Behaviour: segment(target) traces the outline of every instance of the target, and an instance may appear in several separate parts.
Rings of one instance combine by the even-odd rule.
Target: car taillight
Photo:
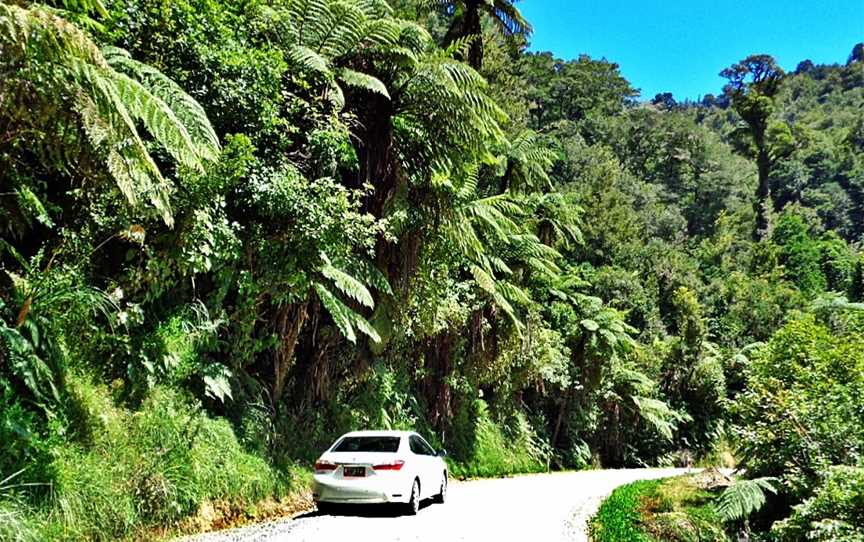
[[[336,470],[337,466],[336,464],[326,461],[322,461],[320,460],[315,463],[315,472],[328,472]]]
[[[392,462],[383,464],[376,465],[372,466],[375,471],[398,471],[402,468],[404,464],[404,460],[397,460]]]

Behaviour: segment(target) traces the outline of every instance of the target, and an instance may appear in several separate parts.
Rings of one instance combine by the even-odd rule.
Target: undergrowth
[[[549,453],[543,446],[526,419],[521,415],[516,415],[508,424],[498,423],[492,419],[485,402],[477,399],[469,441],[461,444],[462,450],[448,460],[451,475],[458,478],[492,477],[526,473],[544,472],[549,470]]]
[[[272,468],[264,458],[248,453],[238,441],[227,420],[210,418],[197,403],[175,390],[156,388],[135,411],[116,406],[107,387],[93,384],[85,378],[69,379],[73,400],[77,402],[79,419],[73,422],[77,429],[65,445],[53,449],[53,459],[47,468],[52,478],[43,482],[50,488],[45,497],[25,504],[13,484],[0,501],[0,540],[113,540],[131,537],[148,527],[168,528],[197,513],[203,502],[227,503],[241,510],[266,499],[279,499],[291,489],[291,475]]]
[[[714,494],[697,488],[691,475],[662,480],[640,481],[617,488],[603,503],[591,522],[590,528],[592,540],[598,542],[728,542],[728,538],[711,504]]]

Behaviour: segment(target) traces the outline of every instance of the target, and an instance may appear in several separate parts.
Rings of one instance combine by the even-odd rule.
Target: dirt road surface
[[[398,509],[375,506],[357,506],[340,509],[336,515],[324,515],[312,512],[290,519],[276,521],[239,529],[185,538],[184,542],[378,542],[528,541],[532,542],[587,541],[587,521],[596,511],[601,501],[616,487],[636,480],[662,478],[686,473],[687,469],[629,469],[557,473],[451,483],[445,505],[425,503],[417,516],[401,516]]]

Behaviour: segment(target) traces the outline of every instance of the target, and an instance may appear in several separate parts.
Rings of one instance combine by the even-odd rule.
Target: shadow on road
[[[294,518],[299,519],[326,516],[339,516],[373,518],[394,518],[406,515],[402,506],[395,504],[341,504],[328,506],[325,511],[315,510]],[[433,504],[431,500],[421,502],[420,511],[429,507]]]

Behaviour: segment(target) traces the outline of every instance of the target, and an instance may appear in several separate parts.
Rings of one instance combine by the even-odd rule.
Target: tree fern
[[[374,308],[374,302],[371,294],[367,288],[357,279],[345,272],[333,266],[326,254],[321,254],[324,264],[320,269],[320,273],[325,277],[331,280],[334,285],[344,294],[368,308]]]
[[[169,199],[170,186],[151,157],[137,127],[139,123],[183,166],[200,170],[220,152],[218,140],[200,105],[166,77],[150,66],[134,61],[122,50],[111,47],[102,52],[83,31],[45,8],[0,4],[0,71],[6,74],[0,80],[0,118],[24,137],[29,133],[45,133],[48,137],[35,139],[33,148],[46,164],[61,171],[70,171],[78,161],[72,152],[88,152],[96,157],[130,203],[136,204],[142,199],[150,201],[169,225],[172,221]],[[79,126],[79,145],[69,142],[69,125]],[[8,145],[20,145],[14,140]]]
[[[524,130],[505,143],[504,149],[500,161],[501,173],[509,189],[516,191],[532,191],[540,189],[551,190],[552,186],[547,172],[550,170],[557,158],[557,154],[543,145],[540,141],[536,133],[530,130]]]
[[[332,317],[336,326],[347,340],[352,343],[356,343],[357,339],[357,335],[355,329],[366,335],[374,342],[380,342],[380,336],[371,324],[345,304],[335,295],[331,292],[325,284],[318,282],[314,282],[313,288],[322,304]]]
[[[759,510],[766,503],[766,492],[774,494],[778,492],[772,483],[777,480],[774,478],[767,477],[750,480],[741,480],[724,490],[718,499],[715,505],[718,516],[724,521],[728,522],[744,520],[754,512]]]
[[[351,62],[365,51],[383,47],[394,46],[399,36],[400,26],[389,17],[391,11],[386,2],[368,0],[358,1],[330,0],[290,0],[280,4],[261,7],[260,16],[267,21],[265,34],[285,49],[288,57],[299,67],[323,77],[328,86],[328,99],[339,109],[345,106],[344,91],[337,83],[389,97],[387,87],[375,76],[355,70]]]

